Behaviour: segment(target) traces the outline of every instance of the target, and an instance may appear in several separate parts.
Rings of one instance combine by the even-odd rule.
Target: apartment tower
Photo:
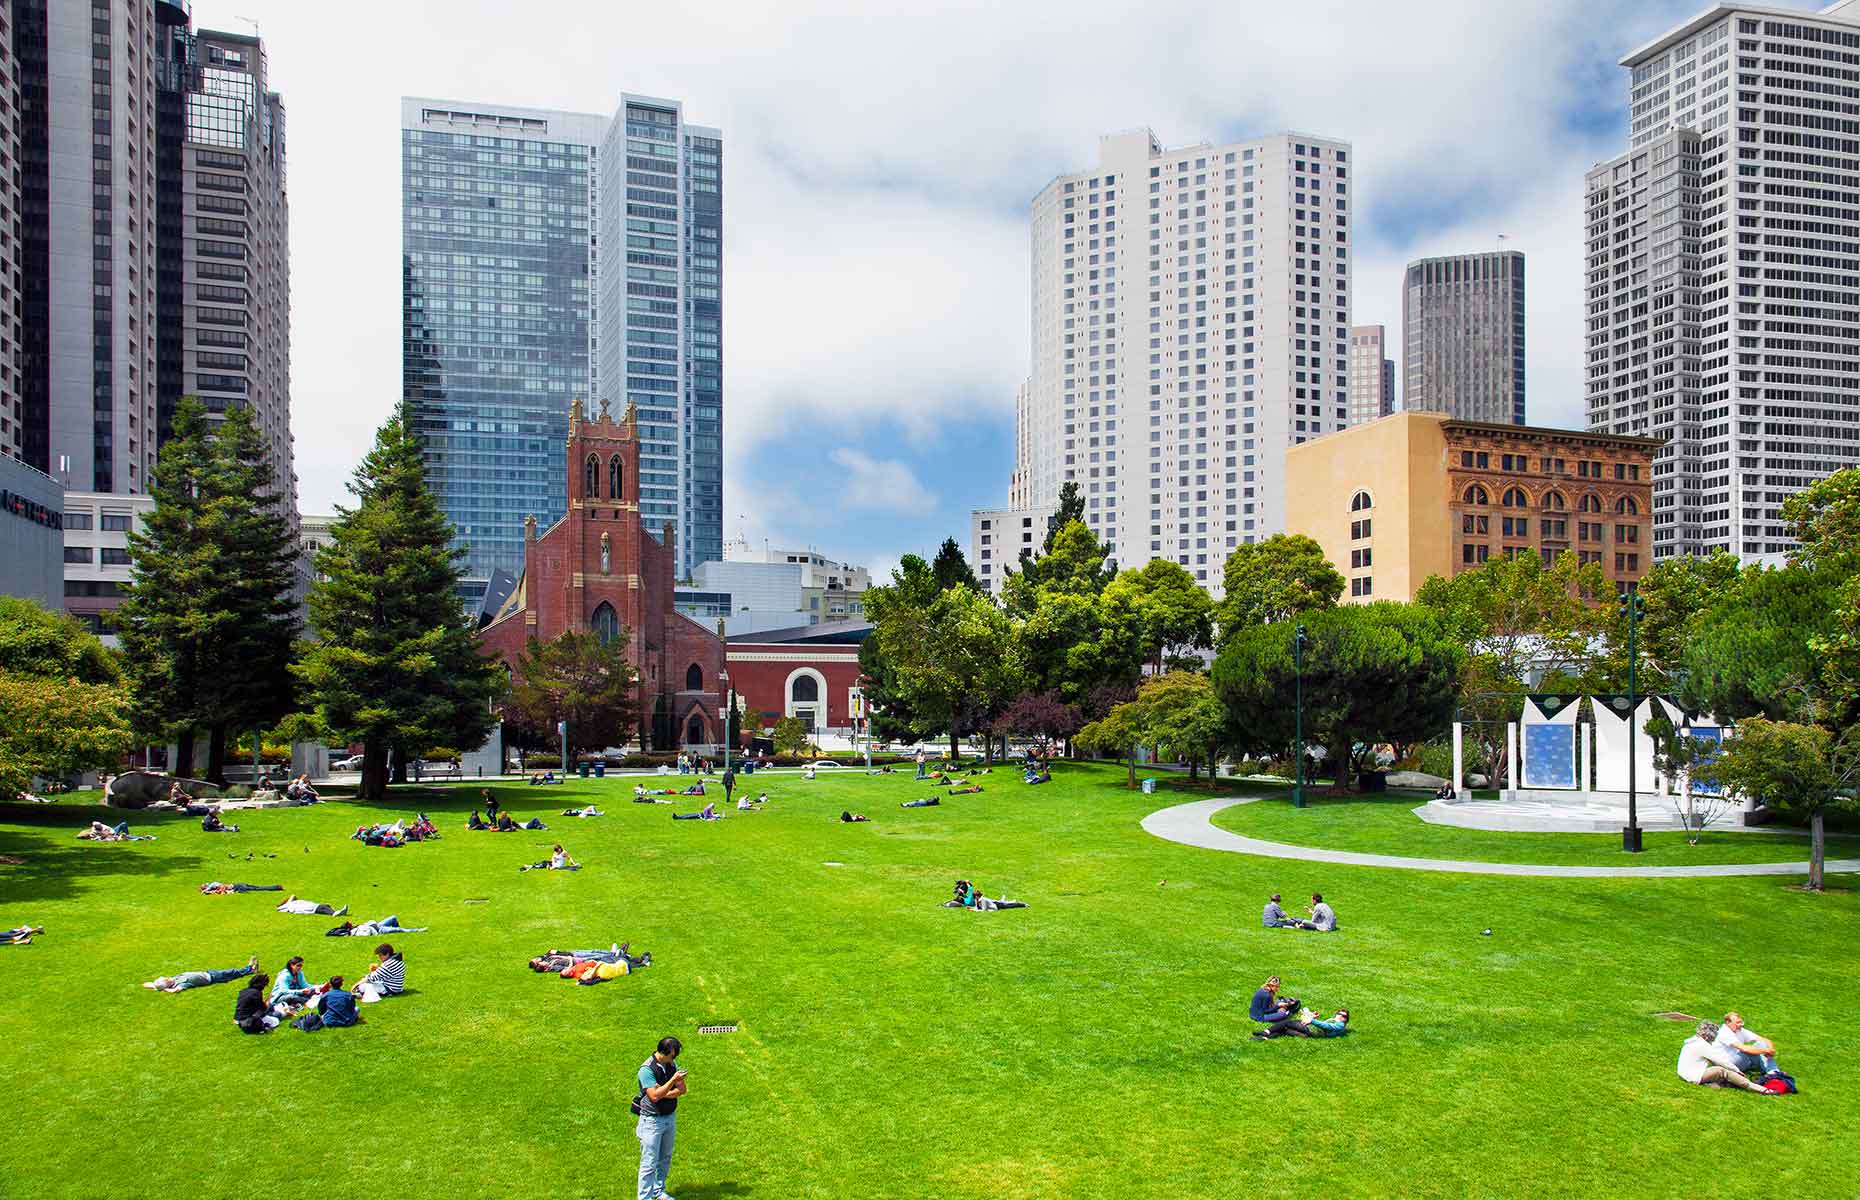
[[[0,0],[0,456],[20,458],[23,426],[20,357],[20,151],[19,122],[20,93],[13,41],[13,0]]]
[[[1463,420],[1524,424],[1525,418],[1525,263],[1521,252],[1495,252],[1422,259],[1407,265],[1403,299],[1403,410],[1442,412]]]
[[[1373,421],[1394,412],[1394,362],[1386,356],[1386,329],[1382,324],[1351,327],[1349,342],[1349,424],[1353,426]]]
[[[1147,128],[1103,137],[1096,167],[1054,179],[1032,203],[1032,351],[1022,436],[1027,439],[1024,508],[1051,513],[1063,483],[1076,482],[1086,503],[1086,521],[1126,566],[1160,557],[1178,561],[1218,595],[1229,551],[1284,529],[1284,455],[1290,445],[1347,426],[1350,249],[1349,144],[1290,132],[1228,144],[1164,148]]]
[[[1587,419],[1590,429],[1655,437],[1662,443],[1653,465],[1653,554],[1656,559],[1725,549],[1749,560],[1779,555],[1792,546],[1779,512],[1785,497],[1840,469],[1860,464],[1860,364],[1852,342],[1860,313],[1859,124],[1852,94],[1860,71],[1860,2],[1851,0],[1814,12],[1720,4],[1622,58],[1629,75],[1631,149],[1587,174]]]

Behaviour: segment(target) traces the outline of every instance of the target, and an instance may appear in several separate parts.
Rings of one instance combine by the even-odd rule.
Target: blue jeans
[[[664,1194],[666,1180],[671,1163],[675,1138],[675,1114],[660,1116],[641,1116],[636,1130],[641,1146],[641,1156],[637,1197],[641,1200],[650,1200]]]
[[[250,975],[254,973],[254,969],[251,965],[232,969],[209,969],[206,973],[208,977],[207,985],[213,985]]]
[[[1777,1069],[1777,1061],[1774,1055],[1754,1055],[1732,1049],[1730,1056],[1738,1068],[1746,1074],[1755,1077]]]

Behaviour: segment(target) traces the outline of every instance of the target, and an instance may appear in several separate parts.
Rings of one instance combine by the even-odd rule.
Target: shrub
[[[540,753],[534,753],[523,756],[524,769],[554,769],[562,766],[559,754]]]

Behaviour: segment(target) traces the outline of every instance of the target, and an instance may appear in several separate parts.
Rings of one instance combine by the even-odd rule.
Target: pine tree
[[[389,749],[478,745],[496,720],[490,705],[506,686],[503,665],[483,655],[457,594],[460,552],[451,546],[453,531],[425,484],[420,450],[403,408],[383,425],[349,486],[358,503],[354,509],[339,509],[331,541],[317,556],[318,582],[311,586],[308,607],[319,640],[307,647],[295,670],[319,719],[335,738],[363,743],[364,759],[359,798],[382,799],[387,791]]]

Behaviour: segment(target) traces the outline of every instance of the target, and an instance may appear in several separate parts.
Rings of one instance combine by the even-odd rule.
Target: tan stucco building
[[[1584,562],[1596,562],[1617,586],[1639,580],[1652,564],[1651,497],[1653,439],[1454,419],[1439,413],[1404,412],[1295,445],[1287,453],[1287,532],[1309,535],[1349,582],[1344,600],[1411,599],[1430,575],[1454,575],[1504,554],[1576,552]]]

